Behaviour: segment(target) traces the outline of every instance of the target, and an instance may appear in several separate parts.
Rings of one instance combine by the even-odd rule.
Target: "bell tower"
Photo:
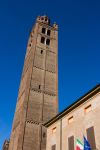
[[[44,128],[42,124],[50,119],[58,113],[58,26],[54,23],[52,26],[50,23],[50,19],[46,16],[38,16],[35,24],[31,31],[30,36],[28,42],[27,48],[24,65],[20,84],[16,108],[11,135],[9,147],[9,150],[45,150],[46,129]]]

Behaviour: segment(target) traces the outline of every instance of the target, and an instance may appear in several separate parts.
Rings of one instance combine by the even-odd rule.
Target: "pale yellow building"
[[[76,139],[80,139],[83,143],[83,135],[87,138],[90,143],[93,150],[97,149],[100,150],[100,84],[94,88],[70,106],[46,123],[45,124],[46,128],[47,126],[47,133],[46,150],[75,150],[76,140]]]

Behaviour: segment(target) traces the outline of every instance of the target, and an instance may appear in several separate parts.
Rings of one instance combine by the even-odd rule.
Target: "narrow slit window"
[[[41,50],[41,54],[43,54],[43,50]]]
[[[45,28],[42,28],[42,33],[45,34],[46,30]]]
[[[55,126],[52,130],[53,135],[55,132],[56,134],[56,128]]]
[[[39,85],[39,90],[41,87],[41,85]]]
[[[91,111],[92,109],[91,104],[86,107],[85,108],[85,113],[87,113]]]
[[[29,47],[31,47],[31,43],[30,42]]]
[[[47,39],[46,41],[46,45],[50,45],[50,39]]]
[[[72,115],[69,119],[68,117],[68,124],[72,123],[74,119],[73,120],[73,116]]]
[[[45,44],[43,43],[45,43],[45,38],[43,37],[41,37],[41,43]]]
[[[47,35],[50,36],[51,31],[49,30],[47,30]]]

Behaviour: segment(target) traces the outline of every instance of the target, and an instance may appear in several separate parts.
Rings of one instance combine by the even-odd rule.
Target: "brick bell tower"
[[[50,119],[58,113],[58,27],[55,23],[51,26],[49,18],[46,16],[38,16],[35,24],[30,34],[29,41],[28,40],[27,50],[25,58],[24,66],[22,74],[18,97],[15,114],[13,124],[12,130],[9,147],[9,150],[45,150],[46,138],[46,131],[45,127],[42,126],[42,124]]]

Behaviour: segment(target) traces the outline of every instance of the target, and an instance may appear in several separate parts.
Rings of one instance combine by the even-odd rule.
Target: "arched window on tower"
[[[41,37],[41,43],[45,44],[43,43],[45,43],[45,38],[43,37]]]
[[[47,35],[50,36],[51,31],[49,30],[47,30]]]
[[[42,33],[45,34],[46,30],[45,28],[42,28]]]
[[[47,39],[46,41],[46,45],[50,45],[50,39]]]

